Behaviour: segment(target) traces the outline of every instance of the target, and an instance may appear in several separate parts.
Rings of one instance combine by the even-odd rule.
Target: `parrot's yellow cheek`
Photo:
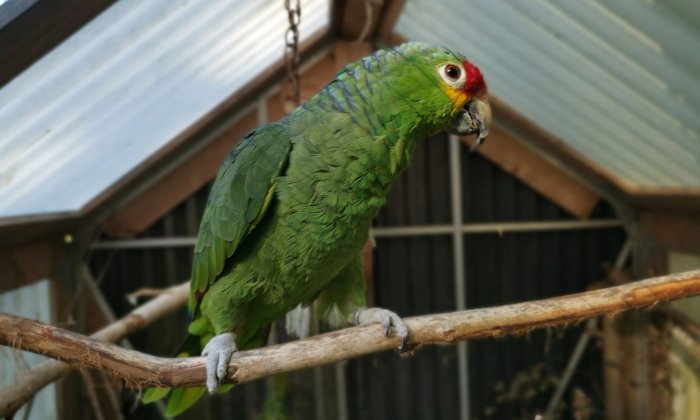
[[[466,103],[468,99],[468,95],[465,94],[462,90],[456,89],[446,84],[442,87],[445,93],[453,104],[453,112],[456,113],[463,108]]]

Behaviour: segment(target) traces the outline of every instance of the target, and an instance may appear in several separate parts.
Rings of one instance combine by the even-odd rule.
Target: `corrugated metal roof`
[[[120,0],[30,68],[0,90],[0,218],[79,211],[98,195],[281,58],[284,46],[284,33],[288,25],[283,3],[277,0],[251,1],[237,0]],[[328,27],[330,13],[328,0],[302,0],[301,41]]]
[[[492,94],[563,141],[573,149],[611,174],[614,182],[630,193],[699,191],[700,181],[700,4],[679,0],[667,2],[624,0],[609,2],[590,0],[559,2],[544,0],[523,1],[493,0],[408,0],[395,31],[407,38],[441,44],[464,53],[481,67]]]

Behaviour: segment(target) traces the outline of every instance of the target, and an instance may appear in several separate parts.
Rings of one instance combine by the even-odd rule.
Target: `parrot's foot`
[[[356,325],[362,325],[377,322],[383,325],[386,330],[386,337],[390,336],[392,328],[396,331],[397,335],[401,338],[401,346],[399,347],[399,351],[404,352],[408,350],[408,328],[404,321],[394,312],[383,308],[358,308],[353,315],[353,323]]]
[[[232,355],[237,349],[235,341],[236,337],[234,333],[223,333],[214,337],[207,343],[202,352],[202,355],[207,357],[206,367],[207,371],[207,389],[210,394],[214,394],[225,378],[227,373],[229,361]]]

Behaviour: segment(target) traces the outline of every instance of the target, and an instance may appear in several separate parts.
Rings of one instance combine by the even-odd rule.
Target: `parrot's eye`
[[[446,65],[444,71],[445,75],[449,78],[453,80],[458,80],[461,74],[460,70],[457,66],[453,65]]]
[[[465,75],[460,66],[453,64],[447,64],[439,67],[438,71],[443,80],[453,87],[457,89],[461,89],[464,84],[465,80]]]

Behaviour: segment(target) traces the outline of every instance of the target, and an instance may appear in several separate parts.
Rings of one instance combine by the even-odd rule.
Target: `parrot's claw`
[[[207,356],[206,366],[207,372],[207,389],[210,394],[214,394],[222,383],[226,376],[228,368],[228,364],[232,355],[237,349],[235,341],[236,337],[234,333],[223,333],[214,337],[207,343],[202,352],[202,356]]]
[[[383,308],[358,308],[353,315],[353,323],[356,325],[362,325],[377,322],[384,326],[386,330],[386,336],[389,337],[393,328],[401,339],[401,346],[399,347],[399,351],[404,352],[408,350],[408,328],[404,321],[394,312]]]

